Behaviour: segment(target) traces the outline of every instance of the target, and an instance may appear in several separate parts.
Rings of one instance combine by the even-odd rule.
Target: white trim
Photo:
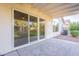
[[[12,27],[11,25],[12,34],[12,44],[11,44],[14,49],[14,10],[16,9],[12,8],[11,12],[12,12],[11,16],[12,14],[11,18],[12,16],[11,22]]]
[[[30,44],[30,30],[28,30],[28,40],[28,44]],[[30,28],[29,23],[30,19],[29,21],[29,14],[28,17],[28,29]]]
[[[40,35],[39,30],[39,17],[37,18],[38,24],[38,28],[37,31],[38,29],[37,33],[38,31],[37,35],[39,41],[40,40],[39,35]]]

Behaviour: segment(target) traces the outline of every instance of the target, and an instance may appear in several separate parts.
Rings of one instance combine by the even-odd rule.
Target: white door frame
[[[10,51],[14,50],[28,46],[30,46],[31,45],[42,41],[46,39],[45,38],[41,40],[40,41],[39,34],[39,19],[40,17],[35,16],[37,17],[38,27],[38,35],[37,33],[38,40],[34,41],[35,42],[30,42],[30,40],[28,44],[26,44],[16,47],[14,47],[14,10],[16,10],[20,11],[24,13],[27,13],[28,15],[28,22],[29,20],[29,15],[32,15],[30,13],[16,8],[12,8],[12,22],[11,20],[12,26],[11,25],[12,33],[12,45],[11,46],[13,47]],[[29,31],[28,29],[28,41],[29,39],[29,35],[30,37]],[[34,16],[33,14],[32,16]],[[28,27],[29,27],[29,26],[28,25]]]

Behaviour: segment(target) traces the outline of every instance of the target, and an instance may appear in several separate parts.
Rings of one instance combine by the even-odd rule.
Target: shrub
[[[77,23],[71,23],[70,26],[70,30],[79,30],[79,24]]]
[[[75,30],[71,30],[73,31],[70,31],[72,36],[75,37],[79,36],[79,31]]]
[[[73,37],[75,37],[79,36],[79,23],[71,23],[70,26],[70,32]]]

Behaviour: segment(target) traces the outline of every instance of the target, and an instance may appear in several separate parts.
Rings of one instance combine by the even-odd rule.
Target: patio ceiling
[[[31,5],[35,8],[36,8],[48,15],[52,17],[60,17],[69,15],[78,14],[79,14],[79,4],[77,3],[32,3]]]

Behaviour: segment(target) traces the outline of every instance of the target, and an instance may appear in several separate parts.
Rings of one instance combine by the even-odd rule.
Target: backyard
[[[75,23],[70,23],[69,26],[68,30],[69,28],[68,32],[69,31],[68,35],[61,35],[54,37],[59,39],[66,40],[75,42],[79,42],[79,23],[77,23],[73,22]],[[64,31],[64,33],[65,33],[65,32]]]

